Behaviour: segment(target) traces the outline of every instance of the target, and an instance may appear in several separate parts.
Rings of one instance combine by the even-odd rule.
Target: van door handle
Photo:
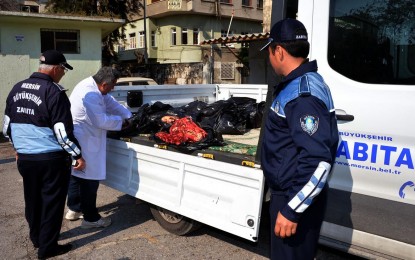
[[[354,115],[353,115],[346,113],[346,111],[342,109],[335,109],[335,113],[337,120],[344,121],[353,121],[354,119]]]

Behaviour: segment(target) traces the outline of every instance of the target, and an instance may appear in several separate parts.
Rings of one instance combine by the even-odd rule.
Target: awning
[[[37,2],[33,1],[24,1],[23,5],[30,6],[40,6]]]
[[[254,41],[261,40],[265,40],[269,38],[269,33],[253,33],[255,34],[250,34],[235,36],[222,37],[214,39],[205,40],[198,44],[201,45],[213,44],[230,43],[236,43]]]

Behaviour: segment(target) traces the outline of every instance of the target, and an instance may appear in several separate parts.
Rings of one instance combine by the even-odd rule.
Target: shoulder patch
[[[312,135],[318,130],[319,120],[319,118],[311,115],[305,115],[300,118],[300,122],[302,130],[311,136]]]

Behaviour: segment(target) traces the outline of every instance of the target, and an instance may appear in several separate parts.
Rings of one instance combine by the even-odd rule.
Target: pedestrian
[[[102,67],[96,74],[83,80],[76,85],[70,97],[74,128],[74,132],[83,149],[83,155],[87,163],[86,169],[82,171],[74,168],[70,181],[67,205],[69,209],[64,218],[70,220],[76,220],[83,217],[81,228],[106,227],[112,223],[110,217],[101,217],[96,206],[97,192],[100,180],[105,180],[106,176],[106,142],[107,130],[117,131],[122,129],[127,121],[132,115],[130,111],[125,107],[117,102],[111,95],[107,95],[114,87],[119,76],[117,70],[110,67]]]
[[[78,142],[73,133],[73,124],[70,109],[70,103],[64,88],[58,84],[66,71],[74,69],[67,62],[63,54],[55,50],[46,50],[41,56],[38,71],[33,73],[29,78],[17,83],[12,89],[7,98],[3,129],[3,134],[10,139],[16,152],[18,170],[23,179],[23,183],[25,206],[25,215],[30,231],[30,238],[34,247],[38,249],[38,257],[41,259],[63,254],[71,250],[72,244],[57,245],[63,218],[65,202],[71,170],[72,157],[78,164],[74,169],[80,170],[84,169],[85,165]]]
[[[268,43],[260,50],[267,49],[269,53],[269,61],[276,74],[282,76],[282,80],[274,89],[273,101],[265,123],[261,154],[261,160],[263,172],[271,193],[270,209],[271,229],[271,259],[314,259],[325,209],[328,189],[327,181],[334,161],[338,142],[338,131],[333,102],[330,92],[321,75],[317,73],[317,62],[307,60],[310,47],[306,29],[302,23],[294,19],[287,18],[278,22],[272,27]]]

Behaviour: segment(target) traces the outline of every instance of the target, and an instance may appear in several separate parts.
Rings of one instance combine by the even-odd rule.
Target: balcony
[[[218,9],[216,0],[160,0],[156,1],[152,0],[148,0],[147,3],[146,15],[150,18],[159,18],[172,15],[193,13],[194,14],[209,15],[229,17],[233,14],[235,19],[236,18],[255,21],[263,21],[263,12],[262,8],[257,8],[258,2],[263,0],[224,0],[219,2]],[[137,19],[142,19],[144,15],[142,11],[141,15],[134,17]]]

